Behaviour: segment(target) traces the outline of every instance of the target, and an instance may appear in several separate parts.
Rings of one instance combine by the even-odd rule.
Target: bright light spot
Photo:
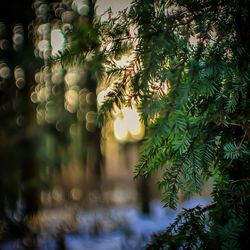
[[[44,40],[46,39],[39,41],[38,45],[37,45],[39,50],[42,52],[47,52],[45,51],[49,50],[50,45],[48,40]]]
[[[116,61],[116,64],[117,66],[122,68],[125,67],[129,66],[130,63],[132,63],[130,62],[134,60],[135,56],[136,55],[132,54],[130,55],[122,56],[121,59]]]
[[[97,102],[100,107],[104,102],[106,94],[107,94],[105,90],[104,90],[100,92],[99,92],[97,96]]]
[[[128,130],[126,126],[126,123],[119,117],[117,117],[114,122],[114,134],[117,140],[121,141],[125,141],[128,135]]]
[[[133,140],[131,141],[143,139],[144,134],[144,128],[143,124],[139,121],[139,116],[135,109],[127,108],[122,108],[116,118],[114,122],[114,134],[117,140],[120,141]]]
[[[77,7],[78,14],[82,16],[86,16],[88,14],[89,10],[89,6],[85,4],[81,3],[83,4],[79,4]]]
[[[139,120],[139,116],[137,112],[135,110],[127,108],[123,108],[122,110],[123,116],[124,114],[124,119],[127,124],[128,131],[133,135],[136,135],[140,133],[141,129]]]
[[[85,0],[74,0],[72,4],[72,9],[78,13],[78,14],[82,16],[86,16],[87,15],[89,11],[89,7],[87,1]]]
[[[107,90],[103,90],[98,93],[97,98],[97,102],[99,106],[103,106],[101,105],[103,104],[105,100],[105,96],[110,92],[110,88],[105,89]]]
[[[66,39],[63,33],[60,29],[53,29],[51,32],[51,43],[52,51],[52,55],[56,55],[59,51],[63,51],[64,47],[65,49]]]
[[[0,76],[5,79],[9,78],[11,73],[11,71],[9,67],[5,66],[4,66],[0,68]]]
[[[39,35],[44,35],[45,36],[46,34],[47,36],[50,30],[50,24],[48,23],[43,24],[39,25],[38,30],[37,31]]]

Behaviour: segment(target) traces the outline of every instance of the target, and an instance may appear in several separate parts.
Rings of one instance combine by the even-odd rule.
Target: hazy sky
[[[110,7],[111,7],[114,13],[118,11],[122,10],[129,6],[129,5],[132,0],[97,0],[97,1],[96,5],[98,6],[97,11],[97,13],[98,15],[102,13]]]

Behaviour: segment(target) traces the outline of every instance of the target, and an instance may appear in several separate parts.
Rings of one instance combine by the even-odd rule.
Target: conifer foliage
[[[147,248],[152,249],[246,249],[250,242],[250,166],[250,152],[249,148],[250,136],[250,36],[250,2],[246,0],[167,0],[133,0],[129,10],[125,10],[115,17],[110,16],[102,25],[100,30],[107,80],[117,79],[99,112],[99,119],[102,123],[111,113],[113,106],[136,104],[142,120],[146,126],[147,132],[142,146],[140,159],[135,169],[135,175],[148,176],[160,169],[163,173],[159,184],[164,196],[164,204],[172,208],[176,208],[178,193],[184,191],[199,193],[203,182],[211,177],[215,178],[212,196],[213,202],[210,206],[203,208],[198,207],[183,211],[172,225],[165,232],[155,235]],[[124,65],[117,64],[118,60],[129,56],[130,60]]]

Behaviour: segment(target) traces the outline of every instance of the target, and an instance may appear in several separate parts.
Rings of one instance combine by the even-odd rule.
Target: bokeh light
[[[52,52],[52,56],[56,55],[60,51],[62,52],[64,50],[66,43],[66,38],[63,32],[61,31],[63,30],[57,29],[53,29],[51,32],[51,42]]]
[[[72,9],[77,12],[80,16],[85,16],[87,15],[89,11],[88,0],[74,0],[72,3]]]
[[[42,40],[38,42],[38,49],[42,52],[46,52],[48,49],[49,51],[50,45],[49,41],[44,39],[45,40]]]
[[[11,70],[7,65],[6,63],[1,63],[0,66],[0,77],[4,78],[2,79],[7,79],[9,78],[11,74]]]
[[[118,114],[114,120],[114,132],[115,138],[119,141],[135,141],[140,140],[143,138],[145,130],[143,125],[140,121],[139,115],[134,107],[133,108],[123,107]]]

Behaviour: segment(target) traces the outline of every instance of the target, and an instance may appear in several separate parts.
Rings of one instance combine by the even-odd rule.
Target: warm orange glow
[[[114,131],[113,132],[116,139],[121,142],[130,141],[134,141],[141,140],[144,136],[145,131],[144,126],[140,121],[139,115],[137,112],[135,107],[130,108],[126,107],[121,108],[120,110],[115,104],[112,111],[112,116],[114,117],[113,126]],[[110,92],[111,88],[107,88],[106,90],[103,90],[98,93],[97,98],[97,102],[99,106],[103,105],[106,95]]]
[[[117,140],[120,141],[125,141],[128,136],[128,127],[127,129],[126,124],[122,118],[118,117],[114,120],[114,134]]]
[[[144,127],[142,123],[140,122],[138,113],[137,112],[133,107],[133,109],[125,107],[120,110],[120,112],[114,121],[114,134],[115,136],[118,141],[127,141],[131,140],[134,141],[142,139],[144,135]]]

